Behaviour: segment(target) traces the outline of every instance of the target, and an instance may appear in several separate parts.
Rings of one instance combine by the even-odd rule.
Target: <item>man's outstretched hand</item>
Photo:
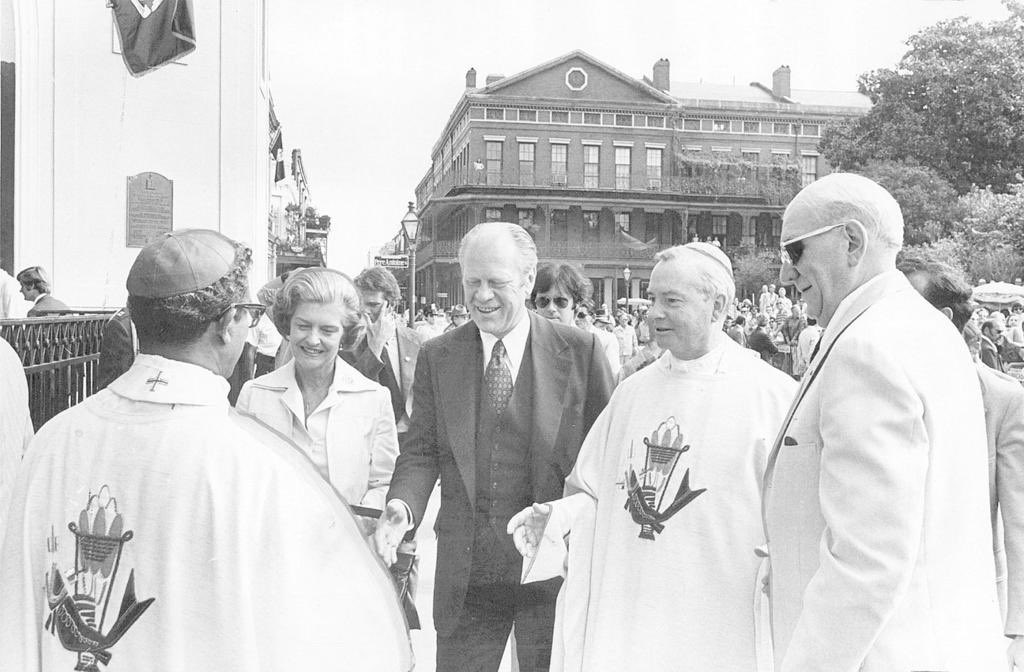
[[[378,520],[376,530],[373,537],[374,548],[385,564],[389,567],[395,562],[398,548],[408,530],[412,527],[412,523],[409,519],[406,505],[400,500],[391,500],[387,504],[385,509]]]
[[[534,503],[511,518],[507,526],[507,533],[512,535],[514,543],[517,549],[526,559],[534,556],[538,548],[551,513],[552,508],[550,504],[544,504]]]

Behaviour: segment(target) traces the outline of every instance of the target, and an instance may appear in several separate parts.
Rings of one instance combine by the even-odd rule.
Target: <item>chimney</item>
[[[489,74],[486,78],[486,86],[489,86],[494,83],[503,79],[504,79],[504,75],[498,74]]]
[[[665,58],[661,58],[653,65],[653,86],[659,90],[667,92],[670,88],[670,61]]]
[[[476,73],[475,69],[471,67],[465,74],[465,88],[476,88]]]
[[[791,71],[789,65],[782,65],[773,72],[773,80],[772,91],[775,97],[791,97]]]

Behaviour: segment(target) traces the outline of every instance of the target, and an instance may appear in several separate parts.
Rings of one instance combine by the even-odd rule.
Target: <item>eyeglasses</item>
[[[217,319],[221,319],[229,310],[240,308],[244,309],[250,314],[250,323],[249,328],[255,328],[266,310],[266,306],[260,303],[251,303],[241,302],[231,304],[218,314]]]
[[[546,309],[553,302],[558,309],[565,309],[569,307],[571,303],[571,299],[560,296],[552,298],[541,296],[537,296],[534,301],[535,304],[538,309]]]
[[[799,260],[803,252],[803,241],[810,238],[838,228],[845,227],[846,221],[816,229],[785,242],[781,243],[780,256],[783,264],[795,265]]]

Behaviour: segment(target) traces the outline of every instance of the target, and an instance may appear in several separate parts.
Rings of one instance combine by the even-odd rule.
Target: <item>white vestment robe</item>
[[[4,615],[0,635],[0,668],[20,671],[171,671],[410,670],[412,665],[408,636],[392,582],[362,537],[350,511],[295,447],[253,419],[233,413],[227,403],[228,382],[202,367],[142,353],[130,369],[107,388],[48,422],[31,442],[11,496],[7,529],[0,545],[0,601]]]
[[[542,546],[525,580],[543,579],[559,566],[551,560],[565,545],[550,542],[567,536],[566,580],[560,593],[553,648],[552,671],[755,671],[755,594],[759,589],[757,547],[763,545],[760,487],[768,453],[796,388],[796,382],[724,336],[710,353],[690,363],[675,359],[670,353],[622,382],[586,438],[566,485],[566,497],[554,503]],[[647,486],[649,502],[663,517],[674,501],[682,508],[645,529],[634,520],[635,505],[627,509],[628,490],[634,477],[636,486]]]

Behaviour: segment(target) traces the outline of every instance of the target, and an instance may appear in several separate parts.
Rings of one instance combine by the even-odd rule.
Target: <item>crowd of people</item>
[[[878,184],[853,174],[834,174],[805,187],[785,210],[779,287],[765,286],[757,298],[738,300],[731,261],[718,244],[695,241],[659,252],[651,275],[646,309],[594,306],[591,282],[571,263],[539,261],[531,234],[511,222],[479,223],[462,239],[458,256],[466,302],[405,325],[398,283],[386,268],[368,267],[353,277],[327,267],[297,270],[249,294],[250,249],[211,230],[177,230],[143,248],[127,276],[128,305],[107,324],[103,390],[52,419],[33,437],[22,376],[5,375],[0,408],[0,579],[2,665],[19,670],[100,669],[412,670],[409,629],[419,625],[415,599],[417,538],[437,534],[433,613],[438,671],[497,670],[511,637],[518,670],[773,670],[780,672],[1024,669],[1024,386],[998,370],[1022,352],[1021,305],[1001,314],[976,311],[969,284],[939,260],[899,257],[904,225],[897,201]],[[434,529],[422,529],[438,482],[441,502]]]

